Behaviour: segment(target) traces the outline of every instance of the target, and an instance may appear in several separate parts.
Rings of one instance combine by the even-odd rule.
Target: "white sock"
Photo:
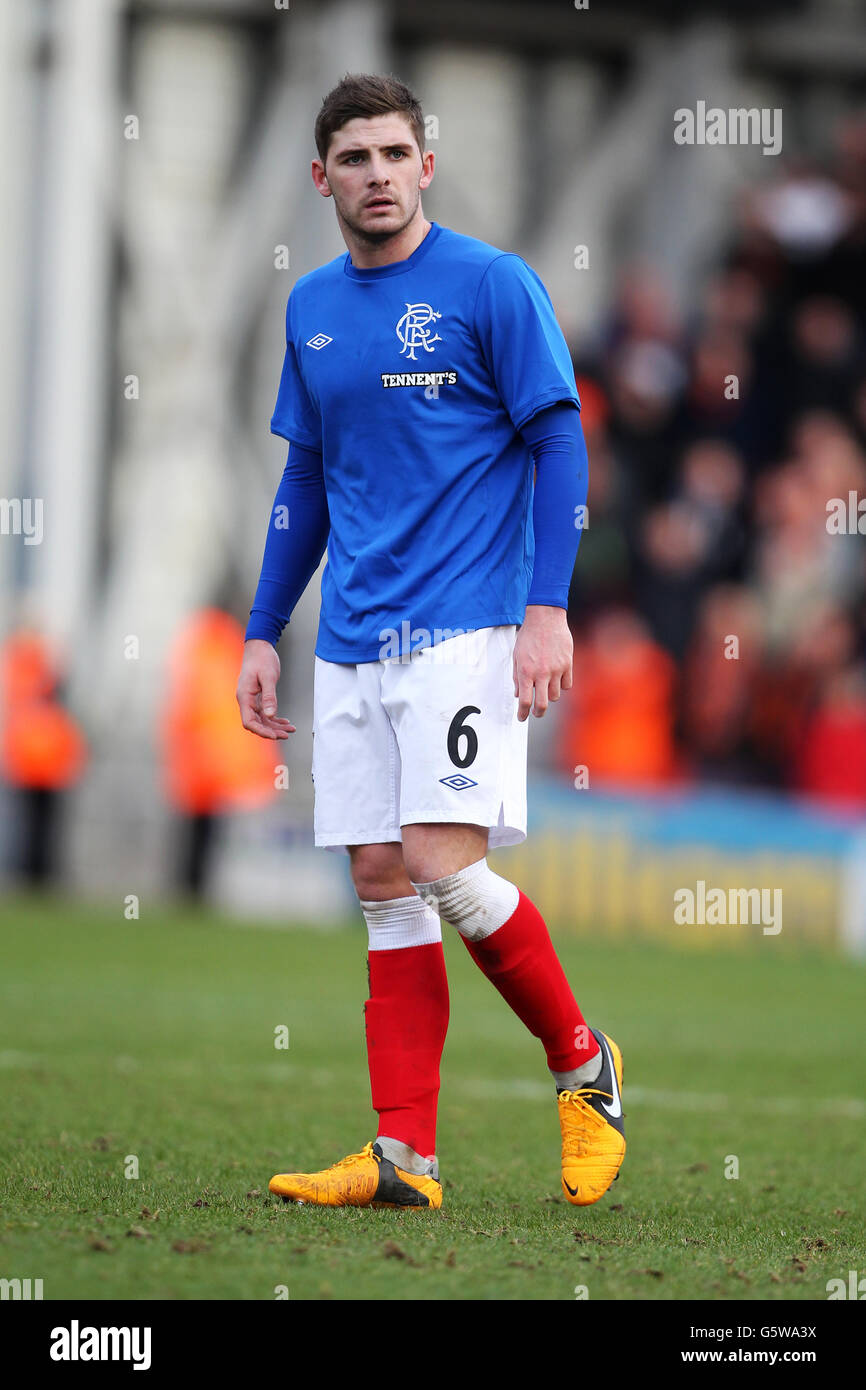
[[[404,1142],[385,1136],[378,1136],[375,1142],[381,1150],[384,1156],[400,1168],[414,1175],[428,1175],[438,1179],[438,1165],[434,1155],[426,1157],[420,1155]]]
[[[493,872],[484,858],[453,874],[429,883],[413,884],[422,899],[450,923],[468,940],[479,941],[492,934],[513,915],[519,900],[519,890],[515,885]]]
[[[367,923],[369,947],[370,951],[397,949],[441,942],[441,923],[439,917],[417,894],[401,898],[381,901],[361,900],[360,905]]]
[[[566,1072],[551,1072],[558,1089],[575,1090],[582,1086],[590,1085],[600,1076],[604,1057],[600,1047],[598,1054],[577,1068]]]

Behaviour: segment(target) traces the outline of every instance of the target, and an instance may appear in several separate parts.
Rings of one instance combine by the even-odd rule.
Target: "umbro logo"
[[[460,774],[453,774],[438,780],[443,784],[454,790],[461,790],[477,786],[476,782]]]
[[[306,345],[318,350],[333,341],[332,337],[320,333],[307,341]]]

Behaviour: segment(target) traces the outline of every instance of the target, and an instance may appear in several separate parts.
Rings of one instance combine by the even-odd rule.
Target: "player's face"
[[[397,112],[383,116],[354,118],[333,135],[324,167],[319,161],[314,161],[314,176],[320,191],[333,196],[340,221],[361,241],[379,243],[402,232],[418,213],[421,189],[427,187],[432,178],[434,156],[430,151],[422,157],[408,120]]]

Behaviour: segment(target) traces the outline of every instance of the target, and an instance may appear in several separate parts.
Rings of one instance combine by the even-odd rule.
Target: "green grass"
[[[596,1207],[575,1210],[560,1196],[557,1118],[540,1045],[524,1031],[454,937],[446,940],[453,1018],[445,1050],[438,1144],[446,1201],[438,1214],[286,1207],[266,1193],[272,1171],[325,1166],[374,1135],[363,1039],[365,937],[360,924],[332,933],[242,927],[190,909],[146,909],[141,921],[57,900],[17,899],[3,906],[0,1059],[3,1182],[0,1212],[0,1277],[43,1278],[45,1298],[272,1299],[281,1284],[293,1299],[573,1299],[576,1285],[586,1285],[591,1299],[824,1299],[827,1279],[866,1269],[862,1204],[864,1157],[863,967],[839,959],[781,951],[770,938],[750,954],[681,953],[645,945],[560,942],[561,956],[589,1019],[612,1033],[624,1051],[628,1152],[619,1182]],[[289,1051],[274,1049],[274,1028],[290,1028]],[[128,1154],[138,1156],[139,1179],[123,1176]],[[739,1179],[723,1175],[728,1154],[739,1160]]]

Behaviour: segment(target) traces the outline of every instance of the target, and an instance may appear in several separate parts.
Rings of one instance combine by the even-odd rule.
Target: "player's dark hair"
[[[325,98],[315,123],[315,141],[320,159],[325,162],[332,136],[349,121],[358,117],[369,117],[396,112],[405,115],[409,121],[420,152],[424,154],[425,144],[424,116],[420,104],[408,87],[393,75],[347,73]]]

